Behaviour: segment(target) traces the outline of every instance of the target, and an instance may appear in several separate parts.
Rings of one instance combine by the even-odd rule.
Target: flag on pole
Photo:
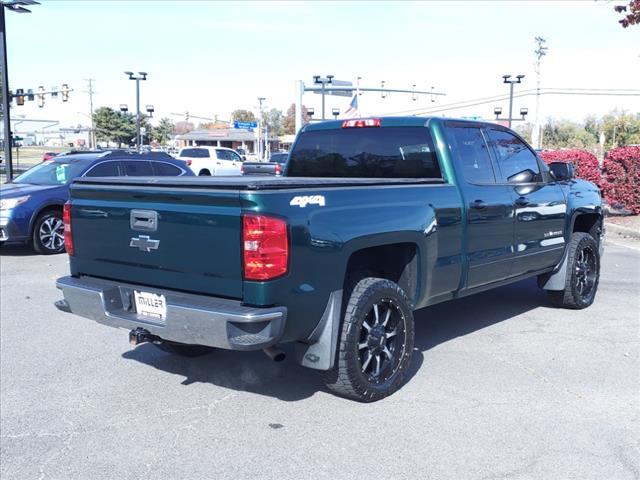
[[[360,116],[360,114],[358,108],[358,94],[354,95],[350,103],[350,105],[348,109],[344,112],[343,117],[348,118],[356,118]]]

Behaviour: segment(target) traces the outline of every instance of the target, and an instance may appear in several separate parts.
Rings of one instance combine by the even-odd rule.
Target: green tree
[[[275,108],[270,109],[272,110],[264,111],[262,117],[262,122],[268,129],[270,137],[274,137],[279,136],[284,134],[283,121],[283,115],[282,111]]]
[[[559,120],[551,119],[543,126],[542,141],[545,148],[593,148],[597,141],[593,135],[584,129],[583,125],[566,120]]]
[[[605,136],[605,148],[609,148],[634,144],[640,144],[640,113],[632,114],[622,111],[614,110],[603,117],[601,122],[603,131]]]
[[[120,112],[108,107],[100,107],[94,112],[93,117],[96,130],[96,137],[98,141],[105,141],[117,143],[119,147],[123,144],[128,145],[135,141],[136,129],[134,114]]]
[[[236,121],[243,122],[251,122],[256,120],[255,115],[250,111],[242,109],[239,109],[232,112],[231,117],[232,122]]]
[[[174,133],[174,124],[170,119],[166,118],[162,118],[159,122],[157,126],[152,128],[152,136],[154,140],[164,145],[171,138]]]

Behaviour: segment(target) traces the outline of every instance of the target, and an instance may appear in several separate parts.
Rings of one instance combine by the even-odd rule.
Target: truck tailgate
[[[72,275],[86,275],[157,287],[238,299],[242,298],[241,245],[241,210],[238,190],[171,188],[148,185],[118,185],[117,180],[112,183],[75,183],[71,190],[73,236],[75,252],[72,268]]]

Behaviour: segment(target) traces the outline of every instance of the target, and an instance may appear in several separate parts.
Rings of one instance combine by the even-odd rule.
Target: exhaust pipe
[[[263,351],[266,355],[268,357],[273,361],[275,362],[279,362],[283,361],[286,357],[286,356],[285,352],[275,347],[272,346],[267,348],[263,349]]]

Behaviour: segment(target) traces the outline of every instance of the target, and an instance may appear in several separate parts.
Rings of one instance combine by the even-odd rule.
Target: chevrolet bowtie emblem
[[[132,237],[130,243],[130,247],[138,248],[141,251],[145,252],[149,252],[152,250],[157,250],[159,246],[160,241],[158,240],[152,239],[148,236],[144,235],[140,235],[137,237]]]

